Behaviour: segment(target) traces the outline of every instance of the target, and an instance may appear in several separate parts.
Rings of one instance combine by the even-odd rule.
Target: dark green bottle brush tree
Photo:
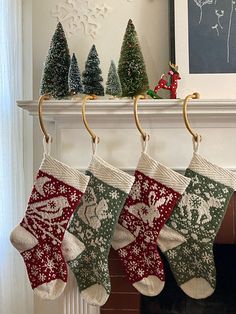
[[[85,70],[82,75],[82,80],[84,87],[84,93],[90,95],[104,96],[104,88],[102,84],[103,80],[102,75],[101,77],[102,72],[99,66],[100,62],[97,51],[95,45],[93,45],[89,53],[85,66]]]
[[[71,60],[69,71],[69,82],[68,80],[69,86],[69,91],[71,95],[83,94],[83,88],[81,80],[81,76],[77,60],[75,54],[73,54]]]
[[[61,23],[59,22],[57,26],[56,30],[52,38],[49,51],[45,63],[42,78],[40,92],[41,95],[48,94],[56,99],[60,99],[65,97],[69,95],[68,78],[70,63],[70,57],[67,40]]]

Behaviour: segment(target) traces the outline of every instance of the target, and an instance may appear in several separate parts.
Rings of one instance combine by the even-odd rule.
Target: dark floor
[[[214,294],[206,299],[200,300],[195,300],[185,295],[177,285],[169,267],[167,262],[165,260],[165,266],[166,282],[165,287],[161,294],[155,297],[151,297],[141,296],[141,314],[236,314],[236,245],[225,245],[215,244],[214,248],[215,260],[217,272],[217,286]]]

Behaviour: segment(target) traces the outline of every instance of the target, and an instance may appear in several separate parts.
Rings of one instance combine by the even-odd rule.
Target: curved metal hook
[[[196,92],[192,94],[187,96],[184,101],[183,108],[183,116],[186,128],[187,128],[191,135],[192,135],[195,142],[198,142],[199,139],[201,142],[202,137],[198,133],[194,132],[190,125],[188,118],[187,109],[189,100],[192,99],[198,99],[200,98],[200,94]]]
[[[143,141],[149,140],[150,139],[150,135],[143,130],[140,123],[138,115],[138,103],[140,99],[145,99],[145,96],[143,95],[139,95],[135,97],[134,104],[134,113],[135,121],[137,128],[141,134],[143,139]]]
[[[87,130],[91,136],[92,138],[93,143],[99,143],[100,139],[99,138],[89,126],[87,121],[86,114],[86,106],[87,100],[92,100],[96,99],[96,96],[94,95],[86,95],[83,99],[82,108],[82,112],[83,122]]]
[[[47,132],[43,122],[43,103],[45,100],[49,100],[50,98],[50,96],[48,95],[43,95],[41,96],[40,97],[38,103],[38,114],[39,122],[41,130],[44,135],[46,143],[48,143],[50,138],[48,133]]]

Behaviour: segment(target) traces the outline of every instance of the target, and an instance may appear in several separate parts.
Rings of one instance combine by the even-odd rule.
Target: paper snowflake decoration
[[[52,16],[57,18],[63,25],[65,31],[68,37],[72,36],[79,31],[84,33],[84,35],[90,35],[94,40],[101,26],[100,21],[107,17],[107,16],[111,10],[109,6],[105,3],[96,3],[99,1],[89,0],[86,1],[82,0],[64,0],[63,2],[59,3],[53,11]]]

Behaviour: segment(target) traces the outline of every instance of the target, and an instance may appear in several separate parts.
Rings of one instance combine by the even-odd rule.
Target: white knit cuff
[[[119,169],[111,165],[98,156],[93,156],[90,164],[88,170],[89,171],[98,179],[128,194],[130,191],[133,184],[135,178],[134,177]]]
[[[146,153],[144,151],[141,155],[141,156],[138,163],[137,170],[138,170],[147,176],[148,176],[151,178],[155,179],[156,171],[156,169],[159,163],[156,161]]]
[[[44,158],[40,167],[40,170],[44,172],[69,185],[77,189],[81,192],[84,193],[85,191],[90,178],[89,177],[78,170],[70,167],[46,154],[44,154]]]
[[[190,179],[165,166],[159,163],[152,158],[146,153],[142,153],[138,165],[137,170],[141,172],[147,176],[155,180],[168,187],[181,194],[183,194],[190,182]]]
[[[232,188],[236,191],[236,175],[234,172],[225,169],[213,164],[203,157],[196,153],[195,152],[188,168],[189,169],[199,174],[207,177],[215,181],[225,185]]]

